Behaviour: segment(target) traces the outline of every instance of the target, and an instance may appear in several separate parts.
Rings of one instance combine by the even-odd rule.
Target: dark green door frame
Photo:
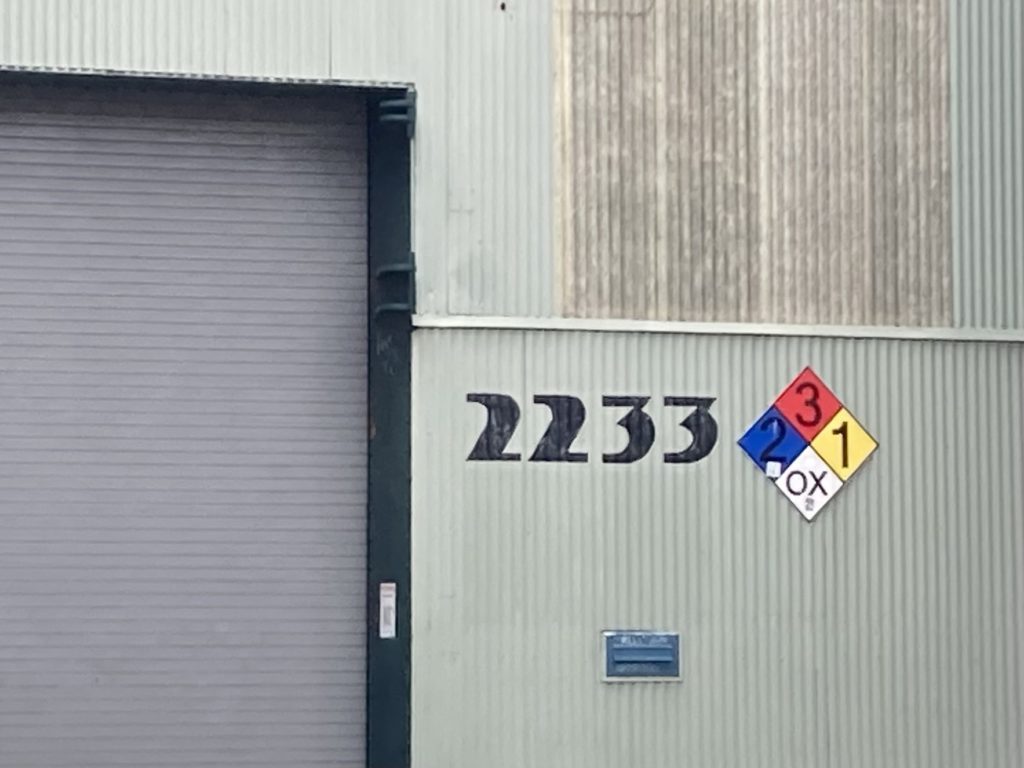
[[[414,271],[411,247],[411,190],[410,147],[415,109],[414,92],[389,90],[368,94],[368,156],[369,354],[368,598],[367,727],[367,768],[407,768],[410,764],[410,674],[411,670],[410,551],[411,470],[410,425],[411,379],[411,338],[414,291]],[[380,637],[380,584],[393,582],[397,588],[396,635],[392,638]]]

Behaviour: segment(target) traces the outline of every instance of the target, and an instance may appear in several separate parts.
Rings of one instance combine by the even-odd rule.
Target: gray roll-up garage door
[[[357,96],[87,80],[40,83],[29,79],[0,84],[0,767],[354,766],[363,764],[365,724],[366,264],[366,162],[363,102]]]

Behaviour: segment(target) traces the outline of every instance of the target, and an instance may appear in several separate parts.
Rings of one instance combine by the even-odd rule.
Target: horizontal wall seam
[[[999,343],[1024,343],[1024,329],[925,328],[920,327],[820,325],[808,325],[635,320],[630,319],[544,318],[450,315],[414,315],[413,322],[415,328],[482,330],[561,331],[590,331],[595,332],[749,336],[924,340]]]

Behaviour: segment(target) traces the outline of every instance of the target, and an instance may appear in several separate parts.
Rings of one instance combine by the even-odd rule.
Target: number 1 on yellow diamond
[[[839,477],[845,482],[858,469],[877,447],[877,443],[851,414],[845,408],[841,409],[819,433],[812,442],[813,448]]]

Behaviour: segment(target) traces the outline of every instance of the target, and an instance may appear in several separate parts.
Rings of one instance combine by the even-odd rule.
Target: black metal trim
[[[371,278],[369,288],[369,439],[368,522],[367,768],[406,768],[410,765],[411,683],[410,521],[411,513],[411,316],[414,309],[415,271],[411,250],[411,195],[410,148],[414,101],[409,91],[375,91],[368,95],[368,249]],[[381,639],[379,629],[379,585],[389,582],[397,584],[396,638]]]
[[[377,105],[380,123],[399,123],[405,125],[408,138],[412,138],[415,130],[416,116],[416,92],[410,89],[401,98],[389,98],[378,101]]]
[[[395,312],[411,315],[415,313],[415,264],[414,255],[410,252],[406,262],[385,263],[374,270],[374,275],[379,293],[379,300],[373,310],[373,318],[377,317],[384,313]],[[390,278],[404,278],[397,287],[389,284]],[[384,299],[384,295],[392,295],[399,292],[399,297],[389,300]]]

